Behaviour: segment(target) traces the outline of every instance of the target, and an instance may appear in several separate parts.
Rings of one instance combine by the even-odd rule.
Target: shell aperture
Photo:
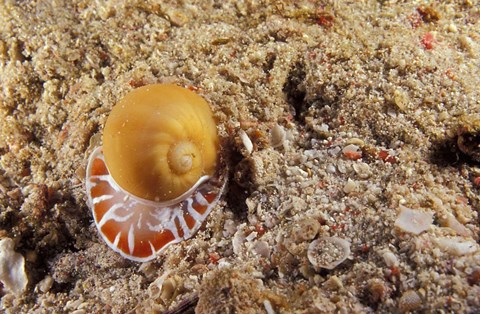
[[[226,184],[226,175],[219,166],[218,157],[218,137],[215,124],[210,108],[203,98],[184,88],[173,85],[154,84],[142,87],[129,93],[115,106],[107,120],[103,138],[103,147],[96,148],[91,154],[88,162],[86,183],[88,203],[101,236],[112,249],[131,260],[143,262],[153,259],[156,255],[170,244],[190,238],[199,228],[219,199]]]

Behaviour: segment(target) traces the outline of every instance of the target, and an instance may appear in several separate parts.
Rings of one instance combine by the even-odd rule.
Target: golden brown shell
[[[204,99],[188,89],[168,84],[154,84],[135,89],[118,102],[107,119],[103,136],[103,150],[107,167],[115,181],[121,188],[138,197],[154,201],[166,202],[179,197],[188,191],[204,176],[212,176],[216,169],[219,142],[215,123],[211,109]]]

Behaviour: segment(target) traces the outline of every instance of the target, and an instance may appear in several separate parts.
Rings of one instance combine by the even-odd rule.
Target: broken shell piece
[[[454,237],[450,238],[446,237],[434,238],[433,241],[441,250],[453,255],[460,256],[477,252],[479,250],[479,246],[475,241],[467,240],[461,237]]]
[[[182,281],[180,277],[175,275],[175,276],[169,278],[164,281],[162,286],[160,295],[159,296],[160,300],[166,305],[172,302],[176,297],[180,291],[182,287]]]
[[[154,300],[163,302],[163,304],[169,303],[172,299],[178,287],[181,280],[180,277],[176,276],[169,277],[171,272],[167,271],[150,284],[148,291],[150,298]]]
[[[14,241],[9,238],[5,238],[0,241],[0,282],[2,283],[6,290],[18,295],[22,294],[25,290],[27,286],[28,280],[27,275],[25,271],[25,259],[21,254],[14,251]]]
[[[395,226],[406,232],[412,233],[417,235],[424,231],[428,230],[433,222],[433,213],[429,212],[425,212],[408,208],[400,205],[400,213],[397,218],[395,222]]]
[[[331,292],[342,290],[340,289],[344,289],[344,285],[341,279],[337,276],[334,275],[332,276],[322,284],[322,288],[323,288],[328,291],[333,291]]]
[[[253,144],[251,140],[247,134],[244,130],[240,130],[238,134],[249,156],[252,152],[253,150]]]
[[[52,276],[47,275],[44,279],[39,282],[36,287],[35,289],[36,293],[38,290],[44,293],[48,292],[52,287],[54,282],[54,280],[52,277]]]
[[[471,235],[471,231],[458,221],[455,216],[449,213],[448,213],[443,217],[439,217],[440,224],[444,227],[446,227],[450,228],[456,232],[458,234],[462,236],[469,236]]]
[[[264,241],[257,241],[252,248],[252,251],[258,255],[265,258],[269,258],[271,250],[269,245],[268,242]]]
[[[272,147],[276,148],[277,147],[282,146],[286,138],[286,133],[283,127],[277,124],[275,124],[272,129],[271,132],[271,143]]]
[[[365,143],[362,139],[358,138],[350,138],[346,140],[346,144],[348,145],[351,144],[359,146],[361,146],[361,147],[365,145]]]
[[[403,312],[408,312],[417,310],[421,308],[422,304],[422,300],[416,291],[412,290],[407,290],[409,291],[405,291],[400,299],[399,304],[399,309]]]
[[[350,243],[343,239],[336,237],[324,237],[316,240],[310,243],[307,254],[308,259],[317,272],[320,268],[329,269],[329,270],[333,269],[347,259],[350,254]]]
[[[366,179],[370,177],[372,174],[372,172],[369,165],[367,163],[363,162],[357,162],[352,165],[352,167],[357,175],[362,179]]]
[[[321,226],[317,219],[312,218],[308,217],[295,222],[292,228],[291,237],[295,243],[299,243],[305,241],[311,240],[315,238],[319,231]]]
[[[227,219],[224,224],[223,236],[225,237],[229,237],[234,234],[235,234],[236,230],[236,226],[237,227],[234,221],[230,219]]]
[[[367,297],[370,302],[374,303],[378,303],[384,301],[387,297],[389,293],[389,291],[388,287],[384,281],[376,278],[374,278],[368,281],[367,290]]]
[[[399,262],[397,257],[394,253],[387,249],[383,250],[380,253],[382,256],[386,265],[389,267],[397,266]]]
[[[268,314],[275,314],[275,312],[270,301],[266,299],[263,302],[263,304],[267,313]]]
[[[245,224],[241,224],[241,225],[237,227],[237,230],[232,239],[232,243],[233,251],[236,255],[238,255],[242,252],[244,241],[245,243],[246,236],[245,231],[244,233],[243,229],[245,226]]]
[[[362,157],[362,153],[359,147],[360,146],[358,146],[354,144],[350,144],[346,146],[342,149],[342,151],[343,155],[348,159],[355,160],[359,159]]]

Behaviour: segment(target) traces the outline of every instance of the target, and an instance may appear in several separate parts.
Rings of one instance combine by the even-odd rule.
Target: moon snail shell
[[[155,84],[141,87],[130,92],[116,104],[108,118],[103,132],[103,147],[96,148],[90,156],[87,168],[86,184],[88,203],[93,215],[95,223],[102,237],[111,248],[125,257],[134,261],[143,262],[150,260],[169,245],[190,238],[200,227],[219,199],[226,184],[226,172],[222,166],[219,156],[219,141],[216,126],[211,109],[204,99],[188,89],[168,84]]]

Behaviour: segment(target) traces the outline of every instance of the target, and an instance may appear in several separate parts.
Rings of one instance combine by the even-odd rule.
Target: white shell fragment
[[[447,213],[444,217],[440,217],[440,222],[442,226],[450,228],[455,231],[458,235],[465,236],[469,236],[471,235],[471,231],[458,221],[455,216],[449,213]]]
[[[234,235],[237,229],[236,229],[237,227],[234,221],[230,219],[227,219],[224,224],[223,235],[225,238],[232,236],[230,235]]]
[[[148,289],[148,293],[150,297],[151,298],[155,300],[156,300],[161,296],[163,287],[165,282],[169,276],[171,272],[167,271],[159,277],[154,280],[149,286]]]
[[[350,254],[350,243],[346,240],[336,237],[322,237],[310,243],[307,254],[308,259],[317,272],[322,268],[330,270],[336,267],[344,261],[345,261]]]
[[[357,175],[362,179],[366,179],[370,177],[372,174],[372,172],[369,165],[367,163],[363,162],[357,162],[352,165],[352,167]]]
[[[272,147],[276,148],[277,147],[282,146],[286,138],[286,133],[283,127],[277,124],[275,124],[272,129],[271,132],[271,143]]]
[[[342,149],[342,153],[347,154],[345,155],[353,153],[356,154],[361,154],[360,147],[354,144],[349,144]]]
[[[266,299],[263,302],[263,304],[265,308],[266,313],[269,314],[275,314],[275,312],[270,301]]]
[[[43,293],[45,293],[49,291],[52,288],[54,281],[53,277],[52,277],[48,275],[45,278],[38,283],[35,289],[36,292],[39,291]]]
[[[27,276],[25,272],[25,262],[24,258],[21,254],[14,252],[14,243],[12,239],[8,238],[3,238],[5,239],[0,240],[0,280],[3,284],[6,289],[7,290],[17,295],[21,294],[25,291],[27,286],[28,280]]]
[[[411,209],[404,206],[400,205],[400,212],[395,222],[395,226],[403,231],[415,234],[417,235],[424,231],[428,230],[433,222],[433,213],[416,210]]]
[[[397,266],[399,263],[397,256],[394,253],[387,249],[384,250],[380,252],[380,253],[384,260],[385,264],[389,267]]]
[[[264,258],[269,258],[271,250],[269,245],[268,242],[264,241],[258,241],[253,245],[252,250],[253,252],[258,255]]]
[[[246,235],[243,229],[245,226],[245,224],[242,224],[237,227],[237,230],[232,239],[232,244],[233,252],[237,255],[239,255],[242,251],[243,245],[246,239]]]
[[[251,140],[247,134],[244,130],[240,130],[238,134],[248,154],[251,154],[253,150],[253,144]]]
[[[434,238],[433,241],[441,250],[453,255],[460,256],[477,252],[479,249],[479,245],[474,241],[470,240],[466,240],[461,237],[454,237],[450,238],[446,237]]]
[[[347,181],[347,182],[344,186],[343,191],[347,194],[349,194],[358,190],[358,186],[356,181],[352,180],[349,177]]]

